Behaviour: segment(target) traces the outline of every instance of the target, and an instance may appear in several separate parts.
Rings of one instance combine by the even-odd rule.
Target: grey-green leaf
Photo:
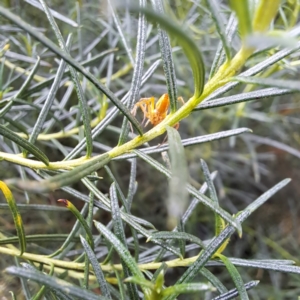
[[[237,230],[238,231],[240,235],[242,231],[241,226],[241,224],[236,220],[227,212],[222,209],[213,201],[204,195],[200,193],[193,187],[189,184],[187,184],[187,188],[188,192],[198,199],[199,199],[200,202],[209,207],[216,213],[218,214],[229,223],[233,225]],[[162,165],[152,158],[145,154],[141,151],[137,150],[134,150],[134,154],[135,153],[140,157],[151,165],[166,176],[167,178],[171,178],[171,174],[169,170],[168,170]]]
[[[0,125],[0,135],[1,135],[14,142],[18,145],[24,149],[48,166],[49,164],[49,160],[47,156],[38,148],[34,145],[26,140],[20,137],[12,131],[2,125]]]
[[[163,67],[166,79],[167,89],[170,101],[170,109],[173,114],[177,109],[177,87],[175,69],[172,54],[172,49],[170,41],[167,33],[158,26],[159,45],[160,47],[161,56],[163,63]],[[165,14],[163,6],[162,0],[151,0],[154,10],[160,14]]]
[[[171,162],[171,178],[169,184],[169,194],[167,203],[168,217],[168,224],[170,228],[174,228],[180,219],[187,205],[188,199],[187,187],[188,175],[187,165],[185,155],[184,149],[181,142],[181,138],[177,130],[168,126],[167,128],[170,158]]]
[[[67,294],[78,298],[84,300],[108,300],[108,298],[95,294],[89,291],[76,286],[69,283],[65,281],[42,273],[35,270],[12,266],[7,268],[6,272],[12,275],[38,282],[38,283],[46,286],[50,288],[56,289]]]
[[[85,163],[80,166],[74,168],[73,170],[56,175],[50,178],[39,182],[33,181],[12,181],[11,183],[16,185],[21,188],[28,191],[38,191],[43,192],[57,189],[71,184],[78,181],[84,177],[92,173],[101,168],[105,165],[110,161],[110,157],[108,154],[104,154],[96,159],[92,159],[86,163]]]
[[[80,239],[85,251],[92,266],[102,294],[108,299],[112,299],[108,287],[105,277],[97,259],[95,254],[90,246],[86,240],[81,236],[80,235]]]
[[[172,231],[174,232],[166,231],[160,231],[152,234],[150,238],[148,238],[148,242],[149,240],[150,242],[151,238],[162,239],[179,240],[183,240],[191,242],[196,244],[203,248],[205,248],[205,244],[197,237],[188,233],[184,232],[180,232]]]
[[[237,81],[249,84],[254,84],[271,87],[277,88],[286,89],[293,91],[300,91],[300,81],[284,80],[270,78],[252,77],[248,77],[238,76],[232,78],[232,81]]]
[[[209,101],[202,102],[199,106],[194,109],[195,110],[201,110],[213,108],[218,107],[235,104],[242,102],[250,101],[255,100],[264,100],[265,98],[278,96],[288,94],[293,92],[292,90],[286,89],[270,88],[266,88],[268,89],[263,89],[255,91],[244,93],[216,99]]]
[[[246,39],[244,38],[251,33],[252,33],[252,25],[250,16],[249,5],[248,0],[242,0],[244,1],[236,0],[230,0],[230,4],[232,8],[235,12],[237,16],[239,24],[239,31],[242,39]]]
[[[178,284],[190,282],[203,268],[208,261],[223,243],[229,236],[233,234],[234,230],[233,226],[227,226],[220,234],[220,235],[214,238],[210,243],[205,250],[201,252],[200,256],[198,258],[185,272],[179,279],[176,284]],[[285,186],[290,180],[284,180],[279,183],[269,190],[262,195],[252,203],[244,210],[238,214],[237,214],[236,218],[238,222],[242,222],[246,220],[249,215],[263,203],[266,201],[279,190]],[[175,299],[176,295],[168,298],[168,300]],[[287,266],[291,268],[295,266]]]
[[[225,265],[234,282],[235,285],[239,293],[239,295],[241,300],[249,300],[249,298],[242,279],[241,276],[238,271],[235,267],[227,257],[221,254],[218,254],[218,256],[222,261]]]
[[[179,294],[194,293],[202,291],[209,291],[207,290],[213,291],[216,289],[212,287],[212,285],[204,283],[189,283],[187,284],[178,284],[167,288],[163,290],[162,295],[165,296],[176,294],[177,295]]]
[[[175,37],[185,53],[190,63],[193,72],[194,86],[194,98],[199,98],[203,92],[205,76],[204,64],[201,53],[193,39],[187,30],[183,30],[180,26],[169,20],[165,15],[159,14],[153,11],[148,9],[142,9],[141,11],[146,15],[147,19],[158,24],[171,35]]]
[[[215,23],[217,31],[218,31],[220,37],[223,44],[223,47],[226,54],[227,60],[230,61],[231,59],[231,49],[230,44],[227,38],[227,36],[224,30],[224,23],[221,14],[220,8],[220,4],[217,3],[216,0],[206,0],[206,2],[212,15],[212,17]]]
[[[5,8],[0,6],[0,15],[9,20],[23,29],[55,53],[61,58],[81,73],[93,84],[107,96],[132,124],[141,136],[143,134],[142,129],[139,123],[126,106],[107,88],[92,74],[84,68],[74,59],[69,55],[61,50],[49,39],[45,36],[39,32],[33,27]]]
[[[214,298],[211,300],[226,300],[235,299],[239,294],[238,290],[237,289],[233,289],[229,291],[220,295],[220,296]],[[259,284],[259,281],[250,281],[244,285],[244,288],[247,290],[249,290],[255,287]]]
[[[144,279],[144,277],[137,264],[133,258],[128,250],[117,237],[102,224],[96,221],[94,221],[94,223],[97,229],[113,247],[120,257],[130,270],[133,275],[134,276],[139,278]],[[149,288],[143,287],[142,288],[146,298],[150,297],[151,291]]]

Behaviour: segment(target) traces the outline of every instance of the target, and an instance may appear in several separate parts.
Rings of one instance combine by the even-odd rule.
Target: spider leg
[[[135,104],[131,111],[131,113],[135,116],[137,111],[137,107],[138,109],[139,105]]]
[[[145,123],[144,127],[145,127],[150,123],[150,119],[147,119],[149,120]]]
[[[146,127],[150,121],[152,123],[154,108],[155,98],[153,97],[149,97],[151,98],[143,98],[138,102],[140,105],[141,110],[143,111],[144,117],[142,123],[143,125],[145,122],[147,118],[148,120],[145,125]]]
[[[142,125],[147,117],[148,118],[147,106],[147,102],[149,102],[149,99],[152,99],[150,98],[143,98],[141,99],[136,103],[135,104],[132,110],[131,109],[131,113],[135,116],[137,112],[137,109],[140,108],[142,110],[143,114],[143,118]]]
[[[179,121],[178,123],[177,123],[172,127],[177,130],[178,130],[180,125]]]

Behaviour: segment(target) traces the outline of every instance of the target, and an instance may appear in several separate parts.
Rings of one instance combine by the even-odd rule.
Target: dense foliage
[[[278,230],[275,223],[265,230],[264,203],[276,194],[278,201],[289,205],[295,222],[297,206],[288,192],[291,173],[281,158],[280,153],[288,153],[296,165],[300,154],[295,148],[299,143],[297,110],[299,57],[300,50],[298,16],[300,4],[298,0],[165,1],[159,0],[126,1],[122,4],[115,1],[63,1],[28,0],[18,4],[8,0],[0,5],[0,125],[1,189],[5,203],[1,204],[1,264],[4,295],[16,299],[196,299],[295,299],[299,290],[299,260],[283,248],[289,245],[290,252],[297,251],[298,242],[290,229],[287,242],[276,242]],[[289,218],[282,211],[279,218]],[[269,172],[274,164],[276,172]]]

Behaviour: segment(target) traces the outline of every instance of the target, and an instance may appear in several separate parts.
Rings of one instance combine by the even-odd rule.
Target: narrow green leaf
[[[63,15],[52,9],[50,9],[51,13],[55,18],[64,22],[76,28],[80,25],[73,20],[69,18],[68,18],[64,15]],[[43,10],[43,8],[41,4],[36,1],[28,0],[26,0],[24,1],[35,7],[41,10]]]
[[[111,207],[112,219],[114,226],[114,232],[115,234],[123,244],[127,249],[127,246],[126,239],[124,231],[123,224],[120,214],[120,209],[119,207],[117,194],[115,182],[113,182],[110,188],[110,199]]]
[[[133,198],[137,188],[136,176],[137,170],[137,162],[135,158],[134,157],[131,161],[130,177],[129,182],[127,197],[127,201],[129,210],[130,210],[132,204]]]
[[[200,159],[202,170],[205,177],[205,180],[207,184],[209,193],[211,199],[217,203],[219,203],[218,197],[215,188],[213,181],[212,181],[210,172],[206,163],[203,159]]]
[[[213,256],[222,245],[225,241],[234,231],[229,231],[228,228],[234,228],[231,226],[227,226],[220,234],[220,235],[214,238],[209,244],[206,248],[206,249],[201,252],[198,259],[193,263],[190,266],[179,279],[176,284],[188,283],[189,282],[203,269],[208,260],[212,258]],[[177,295],[174,295],[170,297],[169,296],[168,300],[175,299]]]
[[[86,140],[87,153],[86,156],[89,157],[91,156],[93,145],[91,134],[90,118],[89,111],[89,107],[86,100],[79,78],[74,68],[70,66],[69,68],[71,75],[79,101],[80,111],[81,111],[84,128]],[[62,50],[67,54],[69,54],[68,43],[66,44],[58,27],[52,15],[51,11],[44,0],[39,0],[54,32]]]
[[[5,122],[9,123],[9,124],[17,129],[21,132],[25,134],[28,137],[29,136],[27,130],[27,128],[18,121],[20,120],[16,121],[6,116],[3,116],[2,118]]]
[[[22,93],[23,97],[27,97],[33,94],[42,90],[43,88],[47,87],[52,84],[56,76],[56,75],[52,76],[51,76],[43,81],[34,85],[33,86]],[[113,49],[109,49],[102,52],[94,56],[93,57],[83,61],[81,64],[82,67],[86,67],[96,62],[101,58],[106,55],[110,54],[118,50],[119,49],[115,48]],[[69,70],[65,70],[63,75],[64,77],[70,74],[70,70],[68,69]]]
[[[193,263],[191,265],[179,279],[176,284],[186,283],[189,282],[201,271],[204,266],[213,255],[229,236],[232,235],[235,230],[233,226],[228,226],[221,232],[219,236],[215,237],[206,248],[204,251],[202,251],[198,259]],[[279,183],[272,188],[266,192],[252,203],[236,216],[237,221],[241,222],[245,221],[250,214],[279,190],[285,186],[290,180],[284,180]],[[168,298],[168,300],[175,299],[176,295]],[[291,268],[294,266],[287,266]]]
[[[108,299],[112,299],[111,296],[105,277],[97,259],[95,254],[87,241],[81,236],[80,235],[80,239],[85,251],[92,266],[101,291],[101,295],[102,294]]]
[[[227,289],[219,279],[207,269],[206,268],[202,268],[200,272],[215,288],[221,293],[226,293],[228,291]]]
[[[295,262],[292,263],[294,264],[288,263],[284,263],[283,264],[281,260],[248,260],[242,259],[230,258],[230,260],[235,266],[239,266],[249,268],[255,268],[269,270],[286,273],[289,273],[300,274],[300,267],[298,266],[294,266]]]
[[[107,0],[110,10],[112,16],[115,24],[117,28],[119,35],[125,49],[128,57],[133,67],[135,64],[135,62],[132,54],[132,50],[130,46],[129,46],[122,28],[122,26],[119,18],[115,11],[115,8],[111,2],[111,0]]]
[[[50,90],[42,108],[36,121],[32,131],[30,135],[29,142],[29,143],[34,144],[43,127],[44,123],[54,101],[57,91],[59,88],[64,70],[66,66],[66,62],[63,60],[61,60],[57,71],[55,80],[54,80]],[[71,43],[71,36],[69,35],[67,43],[69,47]],[[25,156],[27,155],[27,151],[23,149],[23,155]]]
[[[87,235],[87,239],[92,249],[94,248],[94,243],[93,236],[91,230],[83,216],[81,214],[73,204],[69,201],[65,199],[60,199],[56,201],[62,203],[74,214],[74,215],[80,223],[84,229]]]
[[[53,42],[27,23],[25,22],[16,15],[12,13],[7,9],[0,7],[0,15],[9,20],[21,28],[34,37],[43,44],[65,61],[80,72],[93,84],[109,98],[114,104],[127,118],[132,124],[137,131],[142,135],[142,129],[138,121],[132,115],[129,110],[110,90],[100,83],[98,79],[84,68],[74,59],[69,55],[60,50]]]
[[[145,237],[147,238],[151,236],[150,232],[141,226],[141,225],[149,227],[152,229],[154,228],[155,229],[153,225],[146,221],[136,217],[130,214],[130,215],[124,212],[125,211],[120,211],[122,219],[125,222],[133,228],[139,233]],[[109,199],[104,196],[94,185],[85,178],[82,182],[87,186],[89,190],[93,192],[98,199],[104,204],[107,210],[110,210],[110,203]],[[180,253],[174,247],[167,245],[159,240],[153,239],[152,238],[152,242],[166,249],[177,256],[180,257]],[[96,201],[95,204],[96,206]]]
[[[144,279],[143,273],[139,270],[138,266],[128,250],[116,236],[111,232],[102,224],[96,221],[94,221],[94,223],[99,232],[104,235],[104,236],[110,243],[130,270],[134,277]],[[142,287],[142,289],[145,295],[146,300],[147,299],[149,298],[151,294],[151,290],[148,289],[150,288]]]
[[[110,231],[102,224],[101,223],[94,220],[94,223],[99,232],[104,235],[105,239],[110,243],[117,252],[119,255],[121,259],[123,259],[126,264],[129,268],[133,275],[134,276],[144,278],[143,274],[140,270],[137,264],[134,260],[130,254],[128,250],[120,240]]]
[[[249,76],[253,76],[259,73],[264,70],[280,61],[287,56],[292,54],[300,49],[300,42],[298,42],[296,47],[281,50],[277,52],[273,55],[252,67],[246,71],[240,74],[240,76],[249,77]],[[209,101],[216,98],[237,86],[240,82],[230,82],[215,91],[208,96],[205,101]]]
[[[123,224],[120,213],[120,209],[119,207],[117,194],[115,182],[113,182],[110,188],[111,211],[112,215],[112,219],[114,226],[114,232],[116,236],[124,246],[127,250],[127,244],[124,229]],[[129,285],[128,283],[128,291],[130,298],[131,299],[135,300],[135,299],[139,300],[138,292],[137,288],[135,284],[130,283]],[[124,262],[122,258],[122,263],[124,274],[126,278],[132,276],[132,274],[130,270],[125,261]]]
[[[257,32],[263,32],[269,29],[270,24],[275,17],[281,4],[281,0],[271,0],[273,1],[265,0],[260,0],[256,8],[253,18],[252,22],[254,31]]]
[[[21,211],[46,211],[63,212],[67,212],[69,211],[65,208],[60,207],[51,205],[47,205],[31,204],[18,204],[18,209]],[[9,205],[0,203],[0,211],[1,209],[5,210],[9,209]]]
[[[139,96],[140,89],[142,80],[142,75],[144,66],[145,50],[147,34],[147,23],[144,14],[139,13],[138,26],[137,33],[136,56],[136,60],[134,65],[134,69],[132,77],[131,86],[127,104],[127,106],[131,110],[134,104],[137,100]],[[118,145],[124,144],[127,140],[129,131],[128,120],[124,118],[123,120],[122,129],[118,143]],[[146,1],[144,0],[139,1],[141,8],[145,7]]]
[[[241,226],[239,222],[238,222],[227,212],[222,209],[217,205],[210,199],[204,195],[200,193],[193,187],[189,184],[187,184],[187,188],[188,192],[198,199],[203,204],[207,206],[213,210],[214,212],[218,214],[229,223],[233,225],[237,230],[240,234],[242,231]],[[163,166],[155,160],[138,150],[134,150],[133,152],[152,166],[162,173],[168,178],[171,178],[171,173]]]
[[[20,282],[21,284],[20,289],[21,287],[24,296],[26,300],[32,299],[31,298],[31,292],[29,286],[29,284],[27,280],[23,278],[20,278]],[[19,267],[20,267],[20,258],[16,257],[14,257],[14,261],[16,266]]]
[[[227,36],[224,30],[224,25],[223,21],[219,7],[219,4],[215,1],[217,0],[206,0],[207,5],[211,13],[213,21],[215,22],[216,28],[218,32],[222,42],[225,53],[226,53],[227,61],[230,61],[231,59],[231,48],[230,43],[227,39]]]
[[[45,180],[37,182],[35,181],[27,181],[23,182],[19,181],[11,181],[11,184],[17,185],[19,187],[27,191],[35,191],[44,192],[52,190],[55,190],[64,186],[68,186],[77,181],[101,168],[105,165],[111,160],[108,154],[104,154],[97,158],[98,159],[93,159],[85,163],[80,166],[76,167],[72,170],[55,176]]]
[[[229,137],[249,132],[253,132],[248,128],[237,128],[239,129],[234,129],[228,130],[206,135],[194,137],[192,138],[184,139],[181,141],[183,146],[185,147],[199,144]],[[148,154],[160,153],[165,151],[169,149],[169,145],[168,144],[164,144],[159,147],[155,146],[154,146],[139,150],[143,153]],[[133,150],[131,153],[122,155],[115,158],[112,160],[118,160],[129,159],[137,157],[137,155]]]
[[[114,107],[108,111],[105,117],[92,131],[92,136],[94,140],[112,121],[112,120],[118,116],[118,108]],[[143,86],[153,74],[154,72],[157,68],[159,66],[160,60],[158,60],[147,70],[142,78],[141,86]],[[84,148],[85,146],[85,139],[82,139],[74,149],[70,152],[68,156],[66,156],[65,160],[74,158],[77,154],[78,156]],[[127,93],[122,99],[122,103],[126,103],[128,99],[129,94]]]
[[[42,285],[38,292],[30,299],[33,300],[37,300],[44,299],[44,295],[46,291],[46,286],[44,285]],[[51,270],[50,268],[49,275],[52,276],[53,276],[54,270],[54,265],[51,265]]]
[[[72,298],[68,296],[64,293],[58,290],[54,289],[49,289],[50,296],[53,298],[49,298],[52,300],[54,298],[56,300],[73,300]],[[49,293],[47,293],[46,296],[48,296],[47,294]]]
[[[34,145],[26,140],[20,137],[12,131],[2,125],[0,125],[0,135],[1,135],[16,143],[18,145],[24,149],[48,166],[49,165],[49,161],[47,156],[38,148]]]
[[[21,99],[18,98],[13,101],[14,104],[20,104],[28,106],[31,108],[32,108],[38,112],[39,113],[41,109],[40,105],[39,105],[25,101]],[[58,119],[55,115],[55,114],[50,111],[49,110],[48,114],[56,123],[56,124],[59,128],[59,129],[63,131],[64,130],[64,126],[61,120]],[[26,97],[22,95],[22,97],[23,97],[25,98]]]
[[[148,280],[138,277],[129,277],[124,280],[124,282],[126,282],[135,283],[141,286],[144,286],[150,289],[153,289],[153,284]]]
[[[65,281],[42,273],[35,270],[28,269],[17,267],[12,266],[7,268],[6,271],[9,274],[34,281],[35,281],[52,289],[60,291],[68,295],[76,297],[83,300],[108,300],[107,298],[93,293],[89,291],[73,285]]]
[[[165,75],[168,93],[170,101],[170,105],[171,113],[176,112],[177,108],[177,87],[175,70],[172,55],[172,50],[170,41],[168,36],[166,32],[160,28],[158,24],[159,47],[160,46],[161,57],[163,62],[163,67]],[[154,10],[161,15],[165,14],[163,6],[162,0],[151,0]]]
[[[169,147],[169,151],[171,162],[171,178],[169,182],[169,194],[167,203],[168,217],[168,228],[174,228],[180,219],[183,213],[186,208],[188,200],[187,186],[188,174],[187,166],[184,149],[181,142],[181,138],[177,130],[168,126],[167,128]]]
[[[183,215],[180,221],[181,221],[183,225],[186,224],[186,223],[194,210],[199,203],[199,200],[196,198],[194,198],[191,202],[190,204]],[[164,255],[166,251],[164,248],[160,250],[154,261],[156,262],[161,261],[161,260]],[[199,193],[205,194],[204,193],[206,192],[207,188],[207,184],[205,183],[204,183],[199,191]],[[216,175],[216,172],[213,172],[212,175],[212,179],[214,179]],[[170,244],[170,241],[172,240],[166,240],[166,243]],[[178,228],[174,228],[173,231],[178,231]]]
[[[248,139],[256,143],[261,144],[269,145],[285,151],[295,156],[296,157],[300,158],[300,151],[294,148],[289,146],[284,143],[268,138],[261,137],[256,135],[250,137],[249,135]]]
[[[54,290],[50,288],[47,288],[47,290],[52,292],[55,296],[60,297],[57,299],[70,300],[70,298],[66,295],[63,293],[57,290]],[[28,263],[21,263],[22,267],[25,269],[30,270],[37,273],[37,274],[41,274],[41,270],[40,272],[37,268],[32,265]],[[26,297],[26,299],[31,299],[29,300],[37,299],[34,297],[39,297],[39,293],[38,293],[33,297]],[[50,275],[52,276],[54,270],[54,266],[52,265],[51,264],[51,269],[48,276]],[[41,292],[46,287],[43,284],[40,290]],[[20,280],[24,280],[21,276]],[[27,279],[26,281],[28,281]]]
[[[216,72],[225,61],[226,59],[226,55],[222,41],[220,41],[212,64],[209,76],[209,80],[213,77]],[[233,38],[236,31],[237,24],[237,20],[234,13],[231,13],[231,14],[227,23],[225,32],[226,38],[229,44],[232,43]]]
[[[64,242],[60,247],[60,248],[50,255],[49,256],[49,257],[53,257],[58,256],[58,258],[63,257],[63,251],[67,249],[68,245],[76,238],[76,235],[79,230],[81,226],[81,224],[78,218],[73,226],[71,231],[68,235]],[[85,217],[86,214],[89,207],[89,203],[85,203],[83,207],[80,212],[80,215],[84,217]],[[74,196],[74,194],[71,195]]]
[[[227,300],[234,299],[239,295],[239,291],[237,289],[233,289],[229,291],[220,295],[220,296],[214,298],[211,300]],[[259,281],[250,281],[244,285],[244,288],[247,290],[249,290],[255,287],[259,284]]]
[[[173,286],[167,288],[162,291],[162,296],[167,296],[175,294],[177,295],[179,294],[194,293],[202,291],[215,291],[215,289],[211,284],[199,283],[189,283],[185,284],[177,284]]]
[[[125,287],[123,281],[123,280],[120,275],[119,271],[115,270],[115,274],[118,282],[119,291],[120,293],[120,297],[117,298],[123,300],[127,300],[126,296],[126,292]]]
[[[26,239],[23,222],[21,216],[19,212],[13,195],[10,190],[4,182],[0,181],[0,188],[10,208],[13,218],[17,233],[19,241],[20,249],[20,257],[26,250]]]
[[[38,300],[43,299],[42,296],[43,298],[46,292],[46,288],[43,284],[39,290],[31,299],[32,300]]]
[[[45,242],[54,243],[58,243],[65,240],[68,236],[67,234],[36,234],[34,235],[26,235],[26,242],[29,243],[36,243]],[[10,237],[8,238],[4,238],[0,240],[0,245],[11,244],[19,243],[17,242],[19,241],[18,237]],[[77,237],[73,237],[72,240],[74,242],[78,242],[78,238]]]
[[[250,84],[254,84],[271,87],[278,88],[287,89],[293,91],[300,91],[300,86],[299,81],[285,80],[276,79],[270,78],[252,77],[248,77],[238,76],[231,79],[233,81],[238,81],[244,83]]]
[[[239,24],[239,30],[242,41],[248,35],[252,33],[252,26],[249,8],[248,0],[230,0],[230,4],[232,8],[235,12],[237,16]]]
[[[152,234],[147,240],[147,242],[152,240],[151,239],[151,238],[162,239],[181,240],[189,241],[198,245],[202,248],[205,248],[205,244],[197,237],[188,233],[184,232],[176,232],[164,231],[160,231]]]
[[[104,167],[111,180],[113,181],[113,189],[117,189],[116,190],[120,198],[122,205],[123,205],[126,212],[129,213],[129,210],[127,201],[122,191],[120,186],[117,181],[115,177],[108,166],[106,166]],[[112,189],[112,186],[111,187]]]
[[[94,193],[90,192],[89,195],[88,214],[86,218],[86,220],[88,227],[92,229],[93,224],[94,210]],[[84,268],[84,276],[83,285],[87,290],[89,287],[89,278],[90,272],[89,263],[89,259],[88,255],[84,255],[82,252],[81,256],[84,256],[85,265]],[[78,256],[77,261],[81,261],[81,257],[79,257]],[[86,235],[87,240],[88,239],[88,235]],[[97,174],[98,173],[94,174],[97,175]],[[97,241],[94,242],[97,243]]]
[[[142,9],[141,11],[145,14],[148,20],[154,23],[157,23],[172,36],[177,39],[178,43],[182,48],[186,55],[190,63],[193,72],[194,86],[194,98],[199,98],[203,92],[205,76],[204,64],[202,58],[202,56],[196,44],[190,34],[187,30],[183,30],[180,26],[169,20],[166,15],[160,14],[148,9]]]
[[[190,204],[186,210],[182,217],[182,220],[183,224],[186,224],[190,217],[197,205],[198,205],[199,201],[197,198],[194,198],[190,203]],[[204,182],[201,187],[198,193],[205,194],[208,188],[207,184],[208,183]],[[217,172],[215,171],[211,173],[211,179],[213,180],[216,178],[217,174]],[[173,230],[176,231],[176,228]]]
[[[185,256],[186,248],[185,250],[186,243],[185,239],[179,239],[179,247],[182,257],[186,257]],[[181,217],[178,223],[177,228],[177,229],[179,233],[184,234],[185,234],[185,230],[184,221],[183,223],[182,219]]]
[[[288,89],[266,88],[268,89],[263,89],[251,92],[244,93],[230,96],[216,99],[209,101],[202,102],[195,110],[201,110],[213,108],[218,107],[235,104],[242,102],[250,101],[255,100],[264,100],[265,98],[279,96],[292,93],[292,91]]]
[[[221,254],[218,254],[217,257],[219,257],[222,261],[223,262],[232,278],[237,289],[241,300],[248,300],[249,298],[242,279],[241,276],[238,271],[235,267],[227,257]]]
[[[206,163],[202,158],[201,161],[201,165],[203,173],[205,177],[205,180],[208,186],[209,193],[210,199],[212,199],[218,206],[219,204],[219,202],[217,194],[213,183],[211,179],[210,172]],[[215,236],[219,235],[221,231],[225,228],[226,224],[225,222],[219,215],[215,214]]]
[[[151,282],[154,282],[154,288],[156,292],[156,293],[160,294],[163,289],[164,289],[165,278],[165,273],[167,269],[167,265],[163,263],[161,266],[162,267],[158,269],[156,275],[155,273],[155,278],[154,275]]]
[[[288,184],[288,183],[292,180],[288,178],[283,180],[277,184],[272,188],[266,192],[249,205],[243,210],[249,212],[250,214],[254,212],[256,210],[262,205],[272,196]]]
[[[154,283],[158,280],[160,281],[162,280],[157,278],[160,276],[162,275],[160,274],[165,274],[168,268],[167,264],[164,261],[160,266],[155,272],[153,275],[152,280],[151,279],[152,283]]]
[[[17,98],[22,96],[29,85],[33,77],[38,69],[40,61],[40,57],[37,57],[37,60],[35,64],[30,73],[20,88],[16,93],[9,101],[0,111],[0,117],[4,116],[9,109],[10,109],[14,102]]]

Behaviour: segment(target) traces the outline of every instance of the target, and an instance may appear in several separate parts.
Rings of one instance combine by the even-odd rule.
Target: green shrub
[[[273,0],[247,1],[231,0],[228,5],[216,1],[170,1],[152,0],[151,5],[144,0],[116,6],[102,1],[52,3],[50,10],[44,0],[12,7],[9,0],[0,9],[3,32],[0,37],[0,92],[1,178],[0,187],[8,203],[0,206],[3,212],[10,209],[18,236],[2,229],[0,253],[16,259],[2,264],[7,295],[10,289],[13,298],[44,299],[172,299],[179,297],[200,299],[249,299],[265,299],[269,296],[287,298],[283,292],[270,292],[272,285],[263,290],[247,271],[252,268],[294,274],[300,274],[300,270],[285,252],[282,259],[249,259],[240,251],[236,257],[225,256],[230,246],[230,238],[236,231],[241,239],[243,222],[264,203],[290,182],[284,178],[272,188],[262,188],[255,143],[267,144],[300,156],[297,150],[272,139],[272,132],[265,138],[250,133],[251,129],[239,126],[246,119],[254,119],[255,134],[261,133],[260,123],[267,121],[276,128],[279,116],[272,113],[266,100],[300,91],[299,83],[293,80],[293,72],[299,64],[298,19],[299,2]],[[245,204],[237,211],[226,211],[219,203],[222,186],[221,179],[227,189],[237,185]],[[254,181],[239,169],[240,139],[247,146],[246,157],[240,160],[253,169]],[[166,209],[165,216],[159,216],[150,223],[148,211],[161,200]],[[213,142],[221,139],[230,140],[231,150],[222,150],[222,144]],[[23,286],[20,290],[14,288],[11,275],[19,277]],[[204,159],[221,170],[220,175],[210,171]],[[67,208],[43,203],[55,198]],[[209,234],[203,237],[199,229],[202,222]],[[168,180],[168,190],[161,184],[159,177]],[[248,106],[247,101],[258,100],[259,106]],[[257,185],[264,193],[255,199]],[[282,253],[275,242],[271,247]],[[161,98],[154,105],[152,97]],[[289,292],[293,298],[298,293]]]

